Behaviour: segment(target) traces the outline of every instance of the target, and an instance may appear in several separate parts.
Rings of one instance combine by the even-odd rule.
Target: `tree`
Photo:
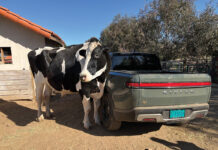
[[[204,11],[198,15],[195,10],[194,5],[194,0],[153,0],[152,2],[145,6],[145,8],[140,11],[137,17],[129,17],[127,16],[123,17],[119,15],[116,16],[113,21],[106,29],[102,31],[101,36],[101,40],[103,44],[108,46],[113,51],[119,51],[123,52],[130,51],[140,51],[152,53],[155,53],[165,60],[180,58],[197,57],[207,56],[211,56],[216,49],[217,51],[218,36],[217,25],[218,19],[216,14],[214,14],[214,9],[212,5],[208,5]]]
[[[126,16],[124,17],[119,16],[121,15],[116,15],[112,23],[101,33],[101,41],[103,41],[103,45],[108,45],[106,46],[110,47],[111,51],[118,51],[125,52],[137,49],[138,43],[136,40],[137,40],[137,35],[134,34],[136,33],[135,31],[137,28],[137,21],[136,19],[132,17],[132,18]]]

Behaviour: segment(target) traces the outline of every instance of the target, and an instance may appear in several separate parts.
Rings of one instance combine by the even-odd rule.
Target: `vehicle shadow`
[[[218,128],[218,95],[218,87],[212,87],[211,98],[210,96],[209,106],[209,110],[208,114],[205,118],[197,119],[194,120],[187,124],[185,127],[189,129],[197,132],[201,132],[217,138],[218,138],[218,132],[217,134]],[[206,129],[208,130],[205,130]]]
[[[145,134],[151,132],[159,130],[161,126],[161,124],[131,123],[123,123],[123,124],[120,130],[116,131],[108,131],[101,126],[94,124],[93,115],[93,107],[92,105],[92,110],[89,117],[92,124],[93,125],[90,130],[87,130],[83,128],[82,119],[83,121],[83,109],[81,101],[79,95],[71,95],[63,97],[56,96],[52,97],[51,102],[51,109],[53,110],[53,114],[55,117],[54,121],[58,124],[66,126],[75,129],[97,136],[122,136],[129,135],[127,136]],[[37,110],[29,108],[29,104],[27,107],[23,106],[23,101],[16,102],[12,101],[8,101],[0,100],[0,112],[4,113],[7,117],[9,119],[14,122],[17,126],[25,126],[32,122],[36,121],[37,111]],[[32,103],[32,101],[28,102],[26,103]]]
[[[177,149],[184,150],[205,150],[201,148],[192,143],[183,141],[177,141],[176,145],[175,143],[172,143],[165,140],[154,137],[151,137],[150,139],[155,142],[162,144],[174,150],[179,150]]]
[[[69,95],[59,99],[58,97],[54,97],[55,100],[54,100],[52,104],[52,108],[54,112],[55,118],[56,116],[55,121],[59,124],[60,124],[76,129],[81,130],[84,132],[97,136],[122,136],[127,135],[129,136],[134,135],[138,135],[147,133],[159,130],[161,128],[162,124],[142,123],[130,123],[124,122],[122,125],[121,129],[117,131],[108,131],[101,126],[99,126],[94,123],[93,116],[93,107],[92,105],[92,110],[90,113],[89,117],[92,124],[91,130],[87,130],[83,128],[82,119],[83,121],[83,108],[80,97],[77,95]]]

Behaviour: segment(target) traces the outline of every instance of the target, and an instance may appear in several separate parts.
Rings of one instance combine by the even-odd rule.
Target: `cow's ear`
[[[91,37],[90,39],[85,42],[91,42],[89,43],[95,42],[99,42],[99,40],[95,37]]]
[[[81,56],[86,57],[86,50],[80,50],[79,53]]]
[[[108,52],[109,52],[110,48],[109,50],[109,47],[103,47],[103,51]]]

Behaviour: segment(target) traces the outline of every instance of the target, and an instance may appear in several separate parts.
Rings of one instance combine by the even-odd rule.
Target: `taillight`
[[[201,118],[205,117],[205,114],[199,114],[195,117],[200,118]]]
[[[139,87],[141,85],[139,83],[135,83],[127,82],[126,85],[128,87]]]
[[[156,122],[156,119],[154,118],[144,118],[143,121],[146,122]]]

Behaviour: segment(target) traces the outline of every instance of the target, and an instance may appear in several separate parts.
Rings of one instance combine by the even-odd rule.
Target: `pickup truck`
[[[201,118],[207,115],[209,107],[208,102],[210,98],[211,90],[211,79],[208,74],[196,73],[183,73],[162,71],[159,58],[155,54],[137,53],[110,53],[112,62],[111,69],[106,85],[105,92],[101,100],[100,115],[103,126],[109,130],[117,130],[120,128],[123,121],[128,122],[150,122],[172,124],[183,124],[196,118]]]

